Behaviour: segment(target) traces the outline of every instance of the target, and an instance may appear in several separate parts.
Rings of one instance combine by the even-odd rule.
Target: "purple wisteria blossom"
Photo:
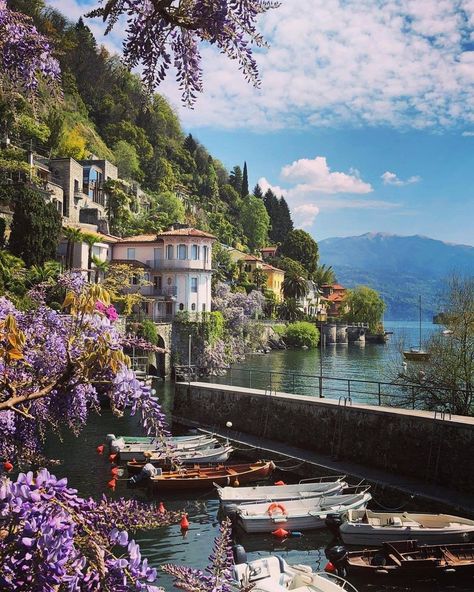
[[[60,74],[59,62],[53,57],[51,45],[45,36],[40,34],[29,17],[21,13],[10,10],[6,4],[6,0],[0,0],[0,81],[9,87],[28,94],[33,94],[37,92],[41,80],[54,89],[59,88]]]
[[[167,0],[104,0],[101,7],[91,12],[88,16],[101,16],[107,23],[107,34],[122,18],[126,19],[126,34],[124,42],[124,59],[129,67],[143,66],[143,78],[149,89],[153,90],[166,76],[170,67],[175,66],[184,104],[192,105],[195,101],[197,94],[203,91],[200,44],[204,42],[214,45],[226,56],[237,61],[245,79],[258,87],[260,82],[257,65],[252,53],[252,45],[262,46],[266,43],[256,29],[257,16],[280,4],[267,0],[248,0],[237,2],[233,0],[178,0],[174,2]]]
[[[94,592],[101,590],[154,592],[159,589],[152,585],[156,578],[156,569],[149,567],[146,559],[142,560],[139,547],[128,535],[127,530],[159,527],[179,520],[178,514],[168,512],[160,513],[155,505],[148,505],[132,500],[121,499],[116,501],[85,499],[78,496],[76,490],[69,488],[66,479],[59,480],[43,468],[36,474],[31,472],[19,474],[16,483],[4,477],[0,481],[0,590],[7,592],[20,590],[43,591],[56,590]]]

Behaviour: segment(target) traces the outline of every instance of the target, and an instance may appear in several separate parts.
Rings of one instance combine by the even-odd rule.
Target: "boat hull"
[[[233,449],[230,447],[219,449],[217,449],[207,454],[200,455],[198,450],[194,452],[198,453],[187,457],[185,452],[182,456],[178,453],[180,463],[184,465],[220,464],[227,461]],[[170,459],[164,458],[151,458],[145,462],[131,461],[127,463],[127,469],[130,474],[135,474],[141,471],[145,464],[150,463],[157,467],[165,467],[170,465]]]
[[[426,532],[426,529],[404,528],[394,529],[384,528],[384,532],[364,532],[361,530],[350,529],[343,530],[344,524],[340,529],[340,535],[343,542],[349,545],[374,545],[386,542],[405,540],[415,540],[422,544],[447,544],[464,543],[474,541],[474,529],[470,532],[465,529],[461,529],[458,531],[436,531]]]
[[[274,469],[274,464],[271,462],[260,462],[238,465],[229,465],[226,467],[211,467],[207,470],[202,468],[196,471],[190,468],[185,475],[178,472],[165,472],[160,476],[154,477],[150,479],[150,484],[153,489],[159,491],[172,491],[212,489],[215,483],[222,486],[231,485],[235,483],[247,483],[262,480],[268,477]]]
[[[143,460],[146,458],[144,453],[159,453],[159,451],[156,447],[156,444],[149,445],[143,444],[145,445],[128,445],[121,449],[118,453],[121,461],[139,460]],[[169,443],[171,449],[175,451],[178,456],[184,451],[208,449],[213,445],[217,444],[217,439],[206,439],[208,440],[194,441],[188,441],[176,443],[174,442]]]
[[[426,352],[417,351],[404,351],[403,354],[404,359],[410,361],[418,361],[420,362],[429,360],[430,355]]]

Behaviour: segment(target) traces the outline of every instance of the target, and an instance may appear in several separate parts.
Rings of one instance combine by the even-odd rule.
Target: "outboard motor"
[[[333,565],[336,570],[338,576],[345,578],[347,574],[346,568],[347,564],[348,552],[346,548],[342,545],[336,545],[325,549],[325,555],[329,562]]]
[[[138,474],[132,476],[129,480],[130,484],[134,485],[142,481],[142,480],[161,475],[163,469],[155,467],[152,463],[146,463]]]
[[[116,436],[113,434],[107,434],[106,437],[106,442],[110,444],[110,442],[116,439]]]
[[[109,446],[111,453],[119,453],[125,446],[125,442],[123,438],[116,438],[112,440],[111,440],[109,444]]]
[[[243,564],[247,563],[247,557],[245,549],[242,545],[237,544],[232,547],[233,556],[235,565]]]
[[[340,534],[339,529],[343,522],[341,515],[337,513],[328,513],[325,522],[326,526],[330,531],[336,539],[339,539]]]

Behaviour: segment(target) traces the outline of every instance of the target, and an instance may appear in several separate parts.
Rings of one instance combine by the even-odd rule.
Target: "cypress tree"
[[[254,188],[253,191],[253,195],[258,198],[261,199],[264,197],[263,192],[259,184],[257,183]]]
[[[279,204],[278,199],[271,189],[268,189],[264,196],[263,201],[268,214],[270,218],[270,224],[269,237],[272,242],[276,242],[278,235],[278,212]]]
[[[280,237],[279,241],[283,241],[286,238],[287,234],[293,230],[293,224],[289,208],[285,198],[281,196],[278,207],[278,230]]]
[[[244,162],[243,174],[241,191],[241,195],[242,197],[246,197],[249,193],[248,175],[247,164],[248,163]]]
[[[192,135],[193,134],[188,134],[188,135],[185,139],[183,145],[186,150],[193,156],[197,148],[197,143],[194,139]]]
[[[61,228],[61,217],[54,205],[45,203],[43,196],[39,191],[24,186],[19,188],[15,197],[14,211],[9,242],[9,249],[13,255],[21,258],[27,266],[36,265],[42,266],[46,261],[55,259],[60,238]]]

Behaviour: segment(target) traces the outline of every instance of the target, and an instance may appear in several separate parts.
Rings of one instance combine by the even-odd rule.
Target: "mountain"
[[[422,236],[401,236],[382,233],[368,233],[360,236],[328,238],[319,242],[320,261],[334,268],[338,281],[347,287],[353,287],[360,284],[367,285],[379,291],[387,304],[386,319],[399,320],[414,320],[418,318],[418,296],[422,297],[423,318],[428,320],[442,308],[441,301],[446,279],[455,274],[462,275],[474,275],[474,247],[448,243]]]

